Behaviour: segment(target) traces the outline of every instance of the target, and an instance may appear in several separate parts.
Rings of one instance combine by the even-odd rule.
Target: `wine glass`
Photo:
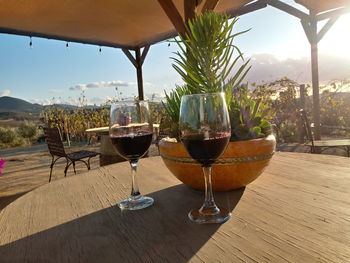
[[[225,150],[229,141],[231,134],[229,116],[226,104],[224,93],[209,93],[207,94],[202,94],[186,95],[182,97],[180,109],[180,122],[181,140],[190,156],[202,165],[205,182],[205,201],[201,208],[190,211],[188,215],[191,220],[197,223],[222,223],[226,221],[231,217],[231,213],[227,209],[216,206],[213,196],[211,180],[211,166],[216,160]]]
[[[150,115],[148,103],[147,101],[122,101],[111,104],[110,119],[109,135],[113,145],[117,152],[124,158],[130,162],[131,168],[132,183],[131,188],[131,196],[128,198],[119,202],[118,205],[121,209],[134,210],[142,209],[152,205],[155,201],[150,197],[142,196],[139,190],[136,177],[137,171],[138,161],[148,150],[152,142],[153,132],[152,122],[150,120]]]

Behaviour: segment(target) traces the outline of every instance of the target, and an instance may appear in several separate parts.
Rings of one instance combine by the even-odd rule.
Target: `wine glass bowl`
[[[181,140],[190,156],[195,160],[202,165],[205,181],[205,201],[201,208],[190,211],[189,218],[196,223],[221,223],[226,221],[231,217],[231,213],[226,209],[217,207],[213,198],[211,180],[211,166],[225,150],[230,139],[231,134],[229,116],[224,95],[224,93],[209,93],[207,94],[202,94],[186,95],[182,97],[180,109],[180,120],[179,122],[181,134]]]
[[[139,159],[146,154],[151,144],[153,135],[153,129],[148,105],[148,101],[121,101],[111,105],[109,134],[112,144],[118,153],[124,158],[130,162],[132,174],[132,183],[131,196],[128,198],[118,203],[118,204],[121,209],[134,210],[145,208],[153,204],[154,200],[149,197],[143,196],[140,194],[136,178],[136,174],[138,162]]]

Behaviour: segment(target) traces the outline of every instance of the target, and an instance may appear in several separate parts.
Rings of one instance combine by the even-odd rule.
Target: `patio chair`
[[[70,153],[66,153],[63,145],[60,133],[58,128],[48,128],[44,127],[43,129],[46,138],[46,142],[48,146],[49,151],[52,157],[52,161],[50,167],[50,172],[49,183],[51,180],[53,167],[57,160],[61,158],[65,158],[67,163],[64,172],[66,178],[68,167],[73,164],[74,173],[76,174],[75,163],[78,161],[82,162],[86,165],[88,170],[90,170],[90,159],[100,154],[96,152],[83,150]],[[87,161],[82,159],[88,158]]]
[[[323,151],[328,149],[337,147],[342,149],[346,151],[347,156],[350,157],[350,139],[330,140],[314,140],[309,121],[307,117],[306,110],[302,109],[298,112],[300,112],[300,117],[302,121],[302,125],[304,130],[305,136],[307,140],[304,144],[306,146],[310,147],[310,152],[313,153],[322,153]]]

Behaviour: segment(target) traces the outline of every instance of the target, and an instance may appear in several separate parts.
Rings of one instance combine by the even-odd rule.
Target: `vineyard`
[[[64,139],[69,142],[84,143],[88,141],[86,130],[91,128],[104,127],[109,125],[109,106],[107,102],[105,105],[98,107],[91,107],[84,105],[72,109],[68,109],[53,105],[45,108],[36,119],[32,119],[24,121],[2,120],[0,127],[0,148],[5,148],[23,146],[28,146],[38,141],[43,141],[42,130],[38,127],[43,126],[58,127]],[[311,87],[305,86],[305,101],[301,102],[299,84],[287,78],[283,78],[276,81],[259,85],[252,85],[253,88],[249,89],[249,96],[261,102],[259,107],[263,107],[266,113],[266,117],[273,125],[278,142],[302,142],[301,125],[299,117],[299,108],[305,108],[312,123],[312,104]],[[342,87],[348,87],[350,81],[343,81],[343,82],[322,87],[320,96],[322,133],[323,136],[332,137],[349,137],[350,131],[350,92],[342,92]],[[164,105],[160,102],[150,102],[150,109],[152,117],[154,123],[160,123],[164,115]]]

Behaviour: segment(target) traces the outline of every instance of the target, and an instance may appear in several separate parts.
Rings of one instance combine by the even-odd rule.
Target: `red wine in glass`
[[[204,134],[200,134],[186,135],[181,139],[186,149],[192,158],[204,166],[209,166],[215,162],[216,160],[223,152],[225,150],[230,138],[231,134],[226,132],[216,133],[211,134],[206,138]]]
[[[138,161],[148,150],[151,144],[153,135],[153,128],[150,119],[150,115],[148,103],[147,101],[121,101],[111,105],[109,134],[112,143],[117,152],[124,158],[129,161],[131,168],[132,185],[131,186],[131,193],[130,197],[119,202],[118,205],[121,209],[132,210],[142,209],[152,205],[155,201],[150,197],[144,196],[140,193],[136,178],[136,176]]]
[[[211,165],[217,160],[227,147],[231,134],[229,117],[225,99],[224,93],[209,93],[207,94],[202,94],[186,95],[182,97],[180,109],[180,118],[179,122],[181,134],[181,140],[190,156],[200,164],[202,165],[204,175],[205,187],[205,199],[201,208],[191,210],[188,215],[191,220],[196,223],[222,223],[226,221],[231,217],[231,213],[226,209],[216,205],[213,197],[211,181]]]
[[[152,141],[153,133],[149,132],[144,132],[134,132],[123,134],[110,136],[112,143],[119,154],[127,160],[136,161],[142,157],[146,153],[150,146]]]

